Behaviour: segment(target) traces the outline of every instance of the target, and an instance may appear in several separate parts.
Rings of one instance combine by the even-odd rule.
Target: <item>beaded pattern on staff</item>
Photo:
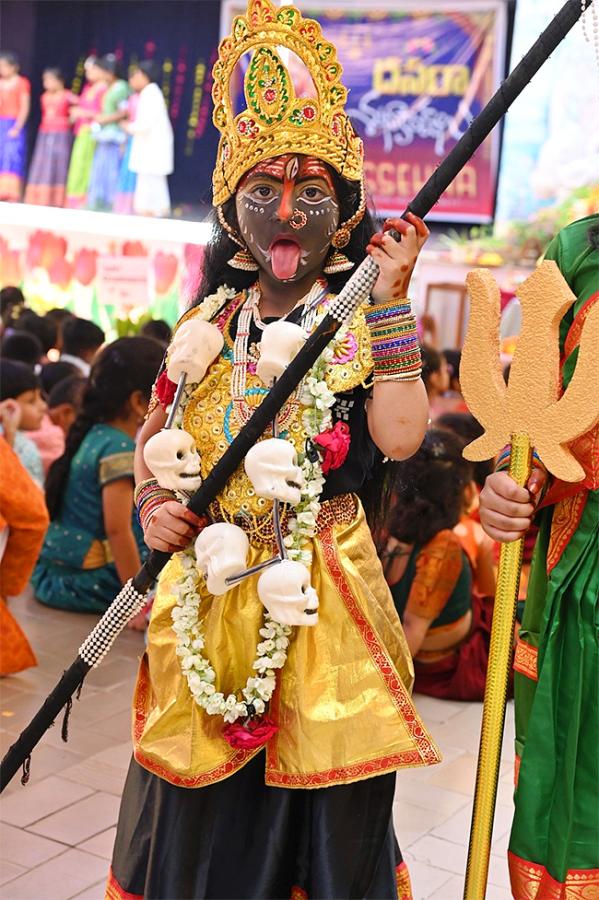
[[[268,0],[250,0],[246,15],[235,17],[231,34],[220,43],[218,59],[213,68],[214,123],[221,135],[213,178],[213,202],[215,206],[222,204],[233,194],[241,176],[262,160],[291,152],[314,156],[332,165],[338,173],[351,180],[358,181],[362,178],[363,147],[344,111],[347,91],[341,82],[342,67],[338,62],[334,46],[323,38],[320,26],[315,20],[304,19],[297,8],[289,5],[278,9]],[[305,65],[313,81],[316,97],[297,98],[290,76],[276,48],[291,50]],[[254,50],[244,81],[247,108],[235,117],[230,90],[231,78],[241,56]]]

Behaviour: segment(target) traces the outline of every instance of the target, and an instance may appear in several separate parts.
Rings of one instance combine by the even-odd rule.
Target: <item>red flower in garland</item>
[[[177,385],[169,379],[165,369],[160,375],[156,382],[156,395],[162,407],[166,410],[169,405],[173,402]]]
[[[267,743],[270,738],[278,731],[278,727],[273,721],[266,717],[262,717],[250,719],[245,726],[237,722],[227,725],[223,730],[223,735],[229,744],[236,748],[250,750],[258,748]]]
[[[319,449],[321,456],[321,466],[322,470],[325,475],[330,471],[338,468],[344,463],[348,453],[351,441],[350,430],[347,424],[343,422],[337,422],[334,427],[316,436],[313,440]]]

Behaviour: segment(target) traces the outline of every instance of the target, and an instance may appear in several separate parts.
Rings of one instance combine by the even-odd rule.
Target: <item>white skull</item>
[[[280,377],[307,339],[308,335],[300,326],[285,320],[279,320],[265,326],[260,344],[260,356],[256,368],[257,375],[265,385],[270,387],[276,379]]]
[[[237,526],[227,523],[215,523],[204,529],[197,538],[195,545],[196,564],[198,569],[206,578],[206,585],[209,592],[216,596],[226,593],[231,588],[226,583],[226,579],[243,571],[247,568],[247,556],[249,548],[249,541],[244,531]]]
[[[246,472],[258,496],[268,499],[275,499],[295,506],[300,502],[304,479],[298,463],[298,458],[294,447],[289,441],[278,438],[271,438],[255,444],[247,454],[244,463]]]
[[[175,334],[169,349],[167,367],[167,375],[170,380],[177,383],[182,373],[186,373],[188,383],[197,383],[201,382],[209,366],[223,348],[223,336],[217,327],[211,323],[196,319],[192,319],[182,324]]]
[[[202,482],[200,471],[200,458],[197,452],[192,436],[184,430],[174,428],[161,431],[151,437],[145,445],[143,453],[145,462],[157,480],[160,487],[174,491],[193,492],[199,488]]]
[[[294,626],[303,625],[310,626],[317,625],[319,600],[315,590],[310,586],[310,574],[304,564],[286,559],[268,569],[260,575],[257,586],[258,596],[273,620],[282,624]]]

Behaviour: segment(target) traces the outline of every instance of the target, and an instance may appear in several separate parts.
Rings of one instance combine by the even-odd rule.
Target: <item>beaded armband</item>
[[[420,349],[418,341],[416,319],[412,313],[410,301],[407,299],[400,301],[395,300],[368,308],[364,313],[371,335],[372,358],[374,365],[374,381],[414,381],[420,378],[422,369]]]
[[[137,511],[140,524],[144,532],[149,524],[152,517],[162,504],[170,500],[176,500],[176,496],[174,492],[160,487],[156,479],[153,478],[142,481],[135,487],[134,496],[134,501]]]

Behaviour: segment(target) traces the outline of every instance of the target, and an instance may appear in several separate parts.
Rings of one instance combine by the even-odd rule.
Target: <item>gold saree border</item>
[[[143,900],[143,895],[129,893],[122,888],[113,874],[112,869],[110,869],[105,894],[105,900]],[[402,862],[395,870],[398,900],[413,900],[413,896],[410,878],[406,863]],[[289,900],[309,900],[309,896],[304,889],[296,885],[291,888]]]
[[[515,651],[513,667],[514,671],[534,681],[538,681],[538,672],[537,668],[538,658],[538,649],[531,644],[521,638],[518,638]]]
[[[568,871],[564,882],[559,882],[550,875],[545,866],[532,862],[527,861],[509,851],[508,860],[512,890],[515,900],[595,900],[599,895],[599,869],[573,869]]]
[[[441,755],[428,736],[416,712],[406,688],[371,626],[361,610],[345,577],[336,552],[331,528],[325,528],[319,536],[323,554],[330,576],[359,632],[373,662],[380,674],[391,698],[399,712],[416,747],[402,752],[320,772],[306,773],[288,773],[279,771],[275,737],[267,746],[266,783],[271,786],[278,786],[298,788],[320,787],[350,783],[400,768],[434,764],[441,761]],[[271,702],[274,720],[278,722],[278,689]]]
[[[234,774],[253,758],[262,748],[251,751],[237,748],[228,759],[212,770],[192,776],[180,776],[141,752],[139,748],[139,744],[144,730],[146,719],[147,700],[150,689],[150,681],[148,675],[146,662],[143,658],[140,666],[134,700],[133,717],[133,742],[134,748],[133,755],[136,762],[149,772],[176,786],[190,788],[202,787],[224,779]]]
[[[110,867],[105,893],[105,900],[143,900],[143,895],[139,894],[132,894],[121,887]]]
[[[586,502],[588,491],[583,490],[578,493],[560,500],[557,504],[552,517],[551,530],[546,563],[547,574],[551,573],[560,560],[563,553],[572,536],[578,527],[581,519]]]
[[[406,863],[402,862],[396,869],[396,880],[398,900],[413,900],[413,895],[410,876]]]

